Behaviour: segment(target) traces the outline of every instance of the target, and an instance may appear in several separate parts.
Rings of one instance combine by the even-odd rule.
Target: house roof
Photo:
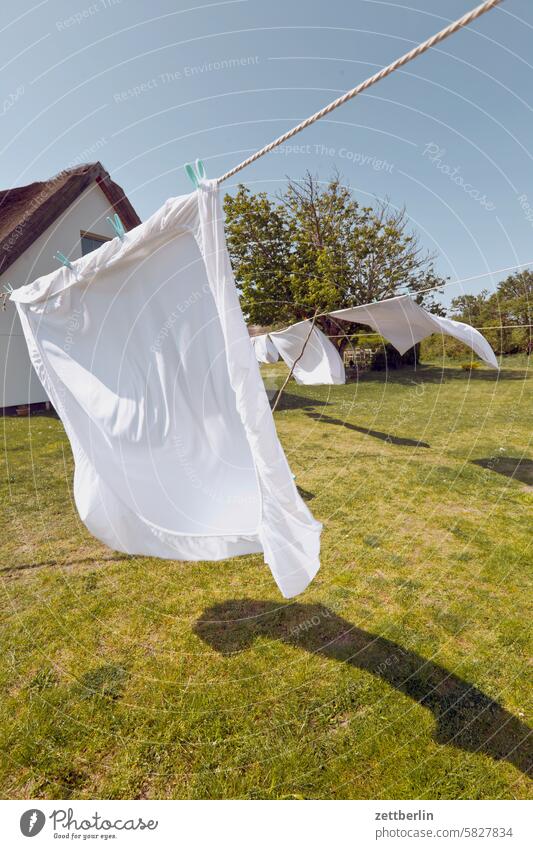
[[[130,230],[142,222],[121,187],[111,179],[109,174],[99,161],[67,169],[46,181],[33,183],[29,185],[0,191],[0,275],[93,183],[99,186],[114,210],[118,213],[126,230]]]
[[[249,324],[247,327],[250,338],[251,337],[262,335],[268,332],[269,328],[267,327],[255,324]]]

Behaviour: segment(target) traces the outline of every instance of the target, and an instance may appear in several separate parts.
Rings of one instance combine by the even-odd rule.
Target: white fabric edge
[[[250,337],[250,340],[255,353],[256,358],[259,363],[266,364],[272,364],[277,362],[280,358],[279,353],[268,333],[255,336]]]
[[[495,355],[487,339],[475,328],[465,323],[438,316],[429,312],[419,305],[408,295],[401,295],[381,301],[327,313],[329,316],[337,319],[365,324],[371,327],[390,341],[400,354],[404,353],[416,344],[434,333],[438,333],[452,336],[468,346],[490,367],[499,370],[499,365]],[[388,335],[379,325],[379,316],[372,321],[364,319],[364,314],[381,305],[392,303],[396,302],[402,312],[404,307],[415,311],[426,325],[427,332],[413,333],[410,342],[402,345]]]
[[[308,344],[314,342],[316,346],[321,348],[327,363],[328,379],[318,381],[305,369],[305,355],[297,362],[298,357],[293,358],[289,357],[286,351],[277,341],[296,327],[303,326],[310,328],[311,320],[306,319],[300,322],[295,323],[280,331],[270,331],[270,337],[280,356],[290,370],[294,367],[293,376],[299,385],[341,385],[346,383],[344,364],[338,352],[333,344],[323,332],[316,326],[312,329]]]
[[[274,420],[246,325],[242,314],[224,235],[224,219],[216,181],[201,180],[198,191],[198,201],[203,210],[199,217],[203,242],[202,250],[208,278],[218,311],[226,344],[227,361],[230,381],[235,393],[237,408],[247,434],[258,477],[262,499],[262,512],[259,534],[265,559],[282,594],[287,598],[300,594],[308,585],[319,568],[320,537],[322,525],[314,519],[298,492],[275,428]],[[209,245],[216,245],[215,250],[209,251]]]
[[[140,544],[125,546],[117,537],[107,534],[105,529],[113,525],[105,511],[119,506],[122,521],[130,521],[125,505],[120,506],[120,498],[98,474],[78,443],[61,401],[47,377],[47,372],[25,311],[49,300],[68,309],[68,289],[90,283],[95,274],[125,258],[136,249],[146,250],[147,262],[157,238],[168,239],[168,227],[177,222],[179,230],[191,232],[198,242],[226,342],[228,370],[238,409],[252,453],[262,505],[257,533],[242,535],[229,534],[217,536],[183,535],[165,541],[165,530],[150,527],[154,537],[155,556],[169,559],[216,560],[261,551],[282,594],[288,599],[303,592],[319,569],[320,536],[322,525],[314,519],[298,493],[276,432],[271,411],[239,303],[225,241],[222,212],[218,210],[218,193],[215,181],[203,181],[197,191],[184,197],[170,199],[145,223],[126,235],[124,242],[116,239],[104,244],[100,249],[73,263],[74,270],[63,268],[15,291],[11,297],[20,316],[31,359],[38,376],[62,419],[70,441],[77,468],[87,464],[99,480],[100,504],[85,504],[81,493],[75,488],[75,500],[78,511],[88,530],[115,550],[151,557],[144,538],[139,534]],[[131,521],[139,525],[139,517],[131,510]],[[161,544],[169,542],[165,553],[161,554]],[[209,243],[216,245],[214,250],[209,250]]]

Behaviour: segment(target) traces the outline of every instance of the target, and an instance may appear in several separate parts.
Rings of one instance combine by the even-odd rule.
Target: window
[[[109,237],[105,237],[89,232],[80,231],[81,243],[81,250],[82,256],[84,256],[95,250],[110,239]]]

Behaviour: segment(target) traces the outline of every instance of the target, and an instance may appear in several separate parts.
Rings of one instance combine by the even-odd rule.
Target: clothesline
[[[417,295],[426,293],[433,290],[443,288],[448,285],[453,285],[483,278],[483,277],[490,276],[524,267],[533,264],[533,260],[528,262],[488,272],[482,274],[447,282],[439,286],[430,287],[426,289],[417,290],[413,290],[404,285],[398,288],[403,288],[407,289],[407,293],[413,297]],[[327,311],[318,315],[317,318],[325,317],[329,315],[331,311]],[[478,328],[481,329],[499,329],[491,327],[492,328]],[[512,325],[513,327],[517,327],[517,325]],[[527,327],[532,325],[523,325]]]
[[[411,295],[416,295],[421,294],[438,289],[443,288],[448,285],[454,285],[460,283],[467,282],[485,277],[494,275],[524,267],[533,264],[533,261],[528,261],[527,263],[523,263],[478,275],[447,282],[440,286],[428,287],[430,288],[414,291],[408,290]],[[316,316],[318,318],[329,316],[329,312],[325,312]],[[497,328],[477,328],[480,329],[499,329]],[[405,285],[399,288],[407,288]],[[517,327],[517,325],[513,325],[513,327]],[[531,325],[523,325],[527,327]],[[343,337],[345,334],[341,334]]]
[[[408,293],[413,295],[422,294],[432,291],[442,289],[448,286],[455,285],[480,279],[527,267],[533,264],[533,260],[510,266],[463,278],[459,278],[455,280],[447,281],[441,284],[415,291],[406,284],[399,284],[398,289],[405,289]],[[259,244],[257,241],[255,244]]]
[[[474,327],[478,330],[489,330],[516,329],[533,327],[533,324],[517,324],[513,325],[503,325]],[[382,336],[378,333],[372,332],[357,331],[356,333],[350,334],[325,334],[329,339],[340,338],[347,338],[351,339],[360,336]]]
[[[466,14],[408,52],[323,108],[252,155],[217,179],[217,185],[233,176],[244,168],[325,116],[337,108],[372,86],[412,60],[416,58],[462,28],[467,26],[486,12],[498,5],[503,0],[487,0]]]
[[[527,262],[487,272],[481,274],[446,282],[445,283],[424,289],[418,290],[416,292],[409,290],[413,294],[421,294],[461,283],[468,282],[479,279],[526,267],[533,264],[533,260]],[[408,289],[407,284],[401,284],[400,288]]]
[[[478,329],[459,321],[442,317],[429,312],[406,294],[390,299],[338,310],[327,313],[328,317],[338,322],[338,329],[342,331],[343,323],[367,325],[371,331],[361,335],[381,336],[392,344],[401,355],[428,336],[437,333],[451,336],[470,347],[491,368],[498,368],[497,359],[488,341]],[[250,338],[258,363],[275,363],[281,357],[289,367],[298,383],[313,384],[336,384],[345,382],[344,364],[337,349],[330,339],[344,337],[350,345],[355,334],[346,333],[327,335],[314,324],[318,316],[316,311],[313,320],[307,319],[295,323],[282,330],[270,331]]]

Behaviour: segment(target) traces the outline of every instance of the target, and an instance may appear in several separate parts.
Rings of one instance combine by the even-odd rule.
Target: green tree
[[[234,198],[227,195],[224,202],[228,245],[245,316],[251,322],[270,325],[297,321],[310,316],[318,309],[319,313],[383,299],[408,290],[419,303],[435,308],[434,292],[425,291],[443,284],[434,271],[433,257],[421,251],[416,235],[410,231],[405,209],[396,210],[388,202],[362,207],[336,173],[325,185],[308,173],[299,181],[289,180],[287,190],[272,200],[264,193],[253,194],[241,184]],[[338,323],[322,317],[319,324],[332,336],[339,334]],[[358,326],[342,324],[341,334],[354,331]],[[336,343],[341,351],[348,340],[342,334]]]
[[[533,271],[526,270],[511,275],[499,284],[497,291],[497,297],[500,311],[506,314],[508,323],[519,325],[526,325],[531,323],[531,316],[533,309]]]
[[[453,299],[451,306],[452,316],[482,329],[491,344],[498,352],[505,354],[520,352],[532,352],[531,318],[533,303],[533,272],[526,270],[514,274],[499,283],[495,292],[491,294],[485,289],[477,295],[463,295]]]
[[[239,185],[236,196],[226,195],[224,201],[227,243],[240,293],[243,312],[249,321],[260,324],[270,324],[276,321],[291,321],[293,316],[290,270],[291,242],[288,224],[282,207],[268,198],[265,192],[253,194],[243,185]]]
[[[453,299],[451,303],[451,307],[452,317],[480,327],[484,320],[489,322],[491,314],[489,295],[488,290],[483,290],[478,294],[464,294]]]

